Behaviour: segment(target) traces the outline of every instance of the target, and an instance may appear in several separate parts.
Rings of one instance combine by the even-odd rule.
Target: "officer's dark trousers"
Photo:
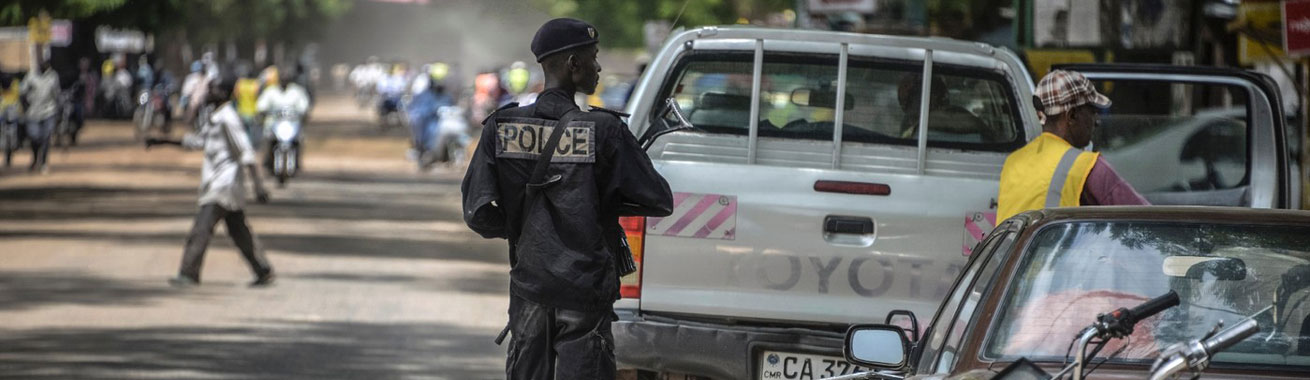
[[[185,244],[183,257],[179,274],[199,281],[201,268],[206,250],[213,235],[214,229],[219,220],[224,220],[226,224],[228,233],[258,278],[271,272],[271,267],[259,248],[255,237],[247,225],[244,211],[230,211],[216,204],[210,203],[201,207]]]
[[[616,365],[613,352],[613,340],[611,325],[613,312],[609,310],[584,312],[547,307],[518,297],[511,297],[509,315],[512,337],[508,346],[507,371],[507,380],[585,380],[600,379],[609,380],[616,378]]]

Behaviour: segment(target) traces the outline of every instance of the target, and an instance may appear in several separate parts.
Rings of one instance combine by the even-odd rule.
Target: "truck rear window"
[[[1003,75],[985,70],[936,64],[932,79],[928,128],[929,146],[936,147],[1008,152],[1022,145],[1024,137],[1013,93]],[[839,57],[832,55],[801,55],[766,53],[762,70],[758,136],[763,137],[833,141]],[[917,145],[922,64],[853,59],[848,64],[842,142]],[[752,54],[716,53],[689,56],[677,68],[662,97],[672,96],[678,101],[693,125],[708,133],[748,135],[751,120]]]

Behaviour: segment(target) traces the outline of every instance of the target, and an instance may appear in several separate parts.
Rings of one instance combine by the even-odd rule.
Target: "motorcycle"
[[[206,122],[211,116],[215,108],[213,105],[205,104],[198,107],[195,118],[192,121],[192,127],[194,132],[198,132],[202,130]]]
[[[4,152],[4,163],[7,168],[11,165],[13,153],[21,147],[23,121],[17,106],[12,106],[0,111],[0,147]]]
[[[136,127],[136,135],[137,140],[143,140],[149,133],[153,129],[157,129],[164,133],[168,133],[167,115],[164,114],[168,112],[165,102],[167,94],[164,90],[156,88],[139,93],[137,97],[137,107],[133,117]]]
[[[101,88],[103,105],[100,110],[106,117],[119,118],[124,118],[133,116],[133,112],[134,102],[130,93],[131,83],[130,76],[115,76],[112,78],[108,78],[103,84]]]
[[[429,152],[432,157],[426,162],[433,163],[440,162],[453,166],[457,166],[464,162],[470,138],[468,134],[468,126],[462,108],[455,106],[445,106],[438,109],[439,119],[435,146],[432,152]]]
[[[405,117],[404,104],[406,103],[404,96],[396,95],[386,95],[381,97],[378,103],[378,109],[379,123],[382,130],[385,130],[404,125],[405,121]]]
[[[355,90],[355,100],[360,109],[366,109],[371,104],[375,104],[376,100],[376,95],[372,85],[366,85],[360,87]]]
[[[285,187],[286,182],[299,172],[301,160],[301,140],[302,114],[289,109],[282,109],[273,114],[268,124],[274,138],[270,151],[271,159],[271,172],[277,179],[279,188]]]
[[[75,111],[73,101],[73,97],[71,92],[64,92],[59,94],[58,99],[58,119],[55,128],[51,137],[51,141],[55,146],[67,148],[76,144],[76,136],[78,132],[78,128],[74,115]]]

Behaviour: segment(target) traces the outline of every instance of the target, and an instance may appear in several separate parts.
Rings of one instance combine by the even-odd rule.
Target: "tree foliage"
[[[694,27],[708,25],[733,24],[743,18],[749,20],[762,17],[770,13],[792,8],[795,0],[643,0],[639,1],[625,0],[530,0],[534,5],[555,17],[572,17],[588,21],[604,34],[600,43],[614,47],[641,47],[644,39],[643,30],[645,22],[655,20],[676,21],[676,26]]]
[[[40,11],[44,10],[48,12],[52,18],[79,19],[87,17],[103,12],[111,11],[119,8],[128,3],[128,0],[10,0],[0,6],[0,25],[7,26],[17,26],[26,25],[29,19],[38,15]]]
[[[181,16],[187,19],[185,29],[191,39],[203,42],[215,42],[227,40],[240,40],[245,41],[259,39],[297,41],[320,31],[320,27],[346,13],[354,3],[350,0],[212,0],[193,4]]]
[[[21,26],[45,9],[52,18],[87,21],[93,24],[135,29],[157,34],[180,29],[185,30],[190,38],[199,42],[217,42],[231,40],[247,40],[263,39],[296,41],[320,31],[322,26],[346,13],[354,5],[352,0],[82,0],[10,0],[0,7],[0,25]]]

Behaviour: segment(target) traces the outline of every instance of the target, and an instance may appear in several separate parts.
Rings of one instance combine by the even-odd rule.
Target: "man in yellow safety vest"
[[[1043,133],[1023,147],[1007,156],[1001,175],[997,217],[1000,221],[1025,211],[1044,208],[1092,205],[1145,205],[1150,204],[1115,172],[1113,168],[1098,153],[1081,150],[1089,145],[1093,131],[1099,121],[1098,111],[1110,107],[1111,100],[1099,93],[1085,76],[1074,71],[1055,70],[1042,79],[1035,90],[1034,103],[1043,122]]]

